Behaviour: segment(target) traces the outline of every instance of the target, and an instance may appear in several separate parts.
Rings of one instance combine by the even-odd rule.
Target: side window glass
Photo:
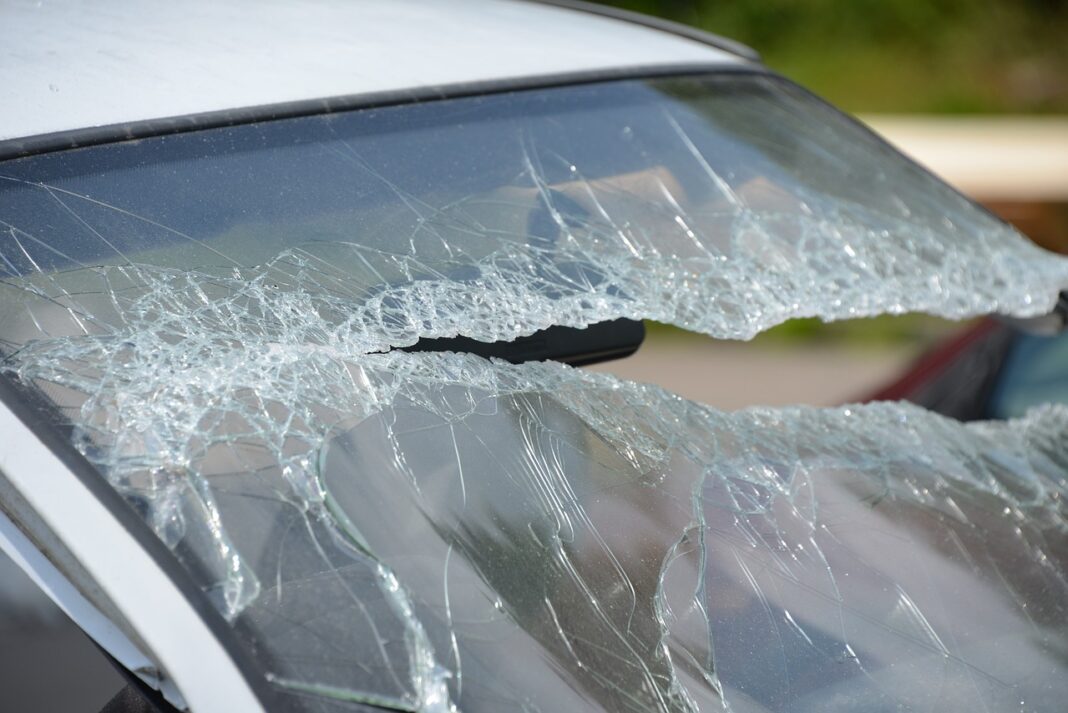
[[[1029,409],[1044,403],[1059,403],[1068,404],[1068,332],[1055,336],[1040,336],[1021,334],[1014,341],[991,397],[989,415],[995,418],[1012,418],[1021,416]]]
[[[97,647],[33,582],[6,554],[0,551],[0,708],[13,711],[63,711],[73,713],[98,713],[113,696],[126,686],[126,682]]]

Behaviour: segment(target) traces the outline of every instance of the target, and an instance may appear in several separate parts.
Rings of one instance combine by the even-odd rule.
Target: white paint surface
[[[0,140],[105,125],[318,98],[604,69],[697,63],[723,64],[743,61],[733,55],[669,33],[594,15],[514,0],[183,0],[113,0],[4,0],[0,10]]]

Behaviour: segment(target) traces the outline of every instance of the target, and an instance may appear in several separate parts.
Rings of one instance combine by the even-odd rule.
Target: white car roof
[[[700,64],[739,64],[747,60],[708,44],[648,26],[523,0],[234,0],[57,1],[6,0],[0,10],[0,141],[95,127],[334,97],[405,91],[553,75]]]

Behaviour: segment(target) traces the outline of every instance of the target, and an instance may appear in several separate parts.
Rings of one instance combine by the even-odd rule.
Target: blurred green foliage
[[[759,51],[768,65],[803,84],[847,110],[855,112],[988,113],[1068,113],[1068,0],[601,0],[606,4],[669,18],[739,40]]]

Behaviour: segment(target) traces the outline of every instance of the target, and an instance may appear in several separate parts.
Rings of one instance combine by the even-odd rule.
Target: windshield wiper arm
[[[577,366],[626,357],[634,353],[644,340],[645,332],[643,322],[629,319],[617,319],[598,323],[582,328],[554,326],[511,341],[483,342],[466,337],[438,338],[423,338],[412,346],[402,348],[406,351],[450,351],[470,353],[487,358],[494,357],[514,363],[533,361],[554,360]]]

